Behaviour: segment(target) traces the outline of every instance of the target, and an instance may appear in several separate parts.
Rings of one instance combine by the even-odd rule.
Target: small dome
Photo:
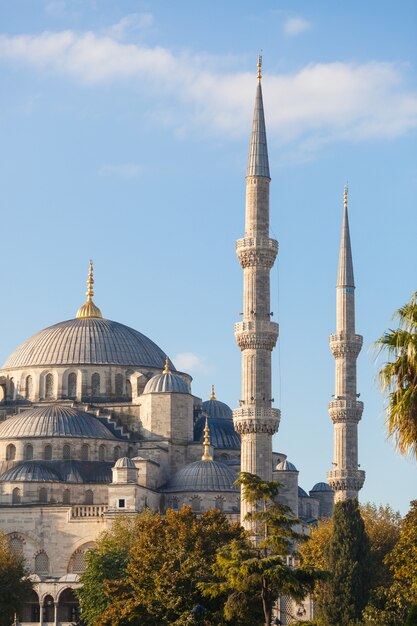
[[[39,437],[76,437],[100,439],[116,439],[110,430],[93,415],[70,407],[59,405],[50,405],[27,410],[0,423],[0,439],[13,439]]]
[[[203,412],[207,414],[211,418],[232,420],[233,416],[232,409],[226,404],[216,399],[210,399],[210,400],[203,402]]]
[[[181,376],[171,373],[164,373],[155,375],[149,380],[144,389],[144,393],[176,393],[189,394],[190,392],[189,385]]]
[[[61,480],[60,476],[48,465],[37,462],[24,462],[18,464],[4,472],[0,477],[0,482],[23,481],[45,482],[46,481],[60,482]]]
[[[118,459],[114,465],[115,468],[131,468],[136,469],[136,467],[134,463],[131,458],[126,457],[122,457]]]
[[[236,477],[235,472],[223,463],[212,461],[205,461],[201,460],[188,465],[177,472],[168,483],[164,491],[169,492],[195,492],[226,491],[237,492],[240,490],[234,484]]]
[[[304,489],[302,489],[299,485],[298,487],[298,497],[306,497],[308,498],[309,496]]]
[[[294,464],[288,461],[289,460],[285,460],[279,463],[278,463],[276,467],[276,471],[289,471],[296,472],[298,471]]]
[[[310,492],[332,492],[332,489],[329,484],[328,484],[324,482],[319,482],[314,485]]]
[[[234,428],[233,421],[229,419],[208,417],[208,424],[210,432],[210,437],[211,443],[215,448],[232,449],[240,449],[241,445],[240,437]],[[194,441],[202,443],[204,438],[204,430],[206,417],[203,413],[197,419],[194,426]]]

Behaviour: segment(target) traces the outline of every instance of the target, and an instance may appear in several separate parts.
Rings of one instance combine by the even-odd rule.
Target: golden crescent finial
[[[210,432],[208,422],[208,417],[206,417],[204,431],[204,436],[203,445],[204,451],[202,456],[202,460],[205,461],[213,461],[212,457],[210,453]]]
[[[212,386],[210,400],[216,400],[214,384]]]
[[[262,49],[258,56],[258,62],[257,64],[258,72],[257,76],[258,80],[261,80],[262,78]]]
[[[347,209],[348,205],[348,184],[347,181],[344,187],[344,209]]]
[[[169,360],[167,355],[165,361],[165,366],[163,372],[163,374],[168,375],[166,374],[171,374],[171,372],[169,366]]]
[[[77,313],[76,318],[103,318],[102,314],[100,310],[94,303],[92,299],[94,295],[94,278],[93,261],[90,259],[88,276],[87,281],[87,289],[86,293],[87,299],[86,303],[78,309]]]

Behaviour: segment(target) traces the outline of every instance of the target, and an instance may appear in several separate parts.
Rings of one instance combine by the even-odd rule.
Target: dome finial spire
[[[94,303],[92,299],[94,295],[94,278],[93,261],[90,259],[88,276],[87,281],[87,289],[86,293],[87,299],[86,303],[78,309],[77,313],[76,318],[103,318],[102,314],[100,310]]]
[[[210,432],[208,422],[208,418],[206,417],[205,425],[204,430],[204,437],[203,444],[204,452],[202,456],[202,460],[205,461],[213,461],[212,457],[210,453]]]
[[[258,61],[257,65],[258,71],[257,77],[259,81],[262,79],[262,49],[258,55]]]
[[[211,388],[211,393],[210,400],[216,400],[215,391],[214,383]]]
[[[348,206],[348,183],[347,181],[344,187],[344,209],[346,210]]]
[[[167,355],[165,361],[165,366],[163,372],[163,374],[167,375],[172,373],[171,372],[169,366],[169,359]]]

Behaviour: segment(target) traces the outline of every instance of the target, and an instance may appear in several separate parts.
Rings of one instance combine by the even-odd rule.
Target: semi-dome
[[[133,461],[128,457],[122,457],[118,459],[114,465],[115,468],[131,468],[135,469],[136,467]]]
[[[214,385],[212,385],[212,391],[211,396],[209,400],[203,402],[203,412],[211,418],[233,420],[233,413],[231,408],[226,404],[218,400],[215,395],[214,389]]]
[[[27,461],[18,464],[4,472],[0,477],[0,482],[25,481],[30,481],[41,482],[52,481],[54,482],[61,481],[61,477],[54,471],[52,467],[44,463],[33,461],[27,462]]]
[[[166,357],[164,368],[163,372],[152,377],[147,383],[144,389],[144,393],[190,393],[190,389],[188,384],[182,377],[177,374],[173,374],[170,369],[170,363],[168,357]]]
[[[42,407],[29,409],[0,423],[0,439],[13,439],[37,437],[47,438],[52,437],[76,437],[100,439],[116,439],[107,427],[91,414],[73,408],[60,405],[49,405]]]
[[[226,464],[210,460],[210,461],[201,460],[188,465],[177,472],[168,483],[164,491],[169,492],[199,492],[222,491],[238,492],[238,488],[234,486],[236,475]]]
[[[318,482],[320,483],[316,483],[311,490],[311,492],[332,492],[332,489],[329,484],[328,484],[324,482]]]
[[[298,472],[298,471],[294,464],[288,461],[289,460],[285,460],[277,464],[276,469],[278,471],[289,471]]]
[[[211,444],[216,448],[235,449],[240,449],[241,445],[240,435],[234,429],[233,421],[222,418],[216,418],[208,417],[208,424],[210,431]],[[194,441],[203,443],[206,415],[202,414],[197,419],[194,426]]]
[[[75,460],[65,461],[34,461],[23,461],[16,464],[4,472],[0,476],[0,482],[11,482],[15,481],[30,482],[42,482],[46,481],[70,483],[82,484],[87,483],[110,483],[112,479],[111,467],[112,463],[108,462],[80,461]]]
[[[11,354],[2,368],[7,369],[44,366],[48,367],[64,365],[68,366],[79,365],[120,365],[138,367],[146,367],[163,369],[165,360],[165,353],[152,341],[140,332],[117,322],[97,317],[79,318],[64,321],[42,330],[28,339]],[[174,366],[170,361],[170,369],[175,370]]]

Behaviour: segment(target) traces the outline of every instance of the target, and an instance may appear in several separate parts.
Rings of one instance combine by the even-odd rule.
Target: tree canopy
[[[33,586],[32,582],[27,576],[27,572],[25,569],[23,556],[17,553],[11,549],[8,538],[4,533],[0,532],[0,626],[9,626],[13,622],[14,614],[19,612],[25,601],[29,596]]]

